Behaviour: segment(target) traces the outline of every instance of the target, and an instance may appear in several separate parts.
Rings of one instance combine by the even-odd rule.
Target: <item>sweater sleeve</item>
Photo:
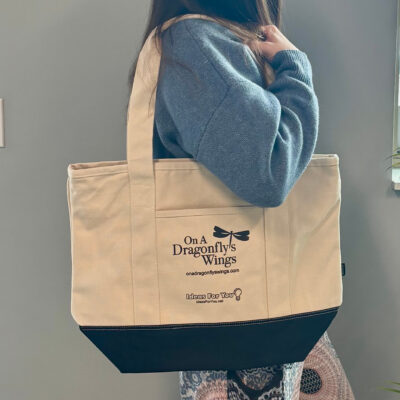
[[[262,76],[251,54],[251,50],[230,30],[213,21],[197,19],[180,20],[164,31],[162,55],[175,63],[163,65],[164,70],[157,89],[157,107],[164,106],[176,128],[176,132],[159,132],[161,139],[166,146],[178,143],[184,152],[203,164],[239,197],[252,204],[262,207],[276,207],[282,203],[298,179],[306,169],[315,148],[318,133],[319,117],[318,101],[313,87],[311,66],[306,54],[299,50],[284,50],[277,53],[271,62],[276,74],[274,82],[266,89],[262,87]]]

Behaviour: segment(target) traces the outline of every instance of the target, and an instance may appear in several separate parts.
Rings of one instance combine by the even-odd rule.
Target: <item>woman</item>
[[[188,13],[203,14],[214,17],[220,22],[198,19],[181,20],[173,24],[162,33],[156,31],[161,43],[162,56],[156,98],[154,140],[154,158],[193,158],[202,163],[235,193],[248,202],[261,207],[276,207],[282,203],[297,180],[305,170],[314,150],[318,134],[319,114],[318,100],[313,87],[311,66],[306,54],[293,45],[279,30],[281,4],[280,0],[154,0],[143,43],[150,31],[172,17]],[[181,400],[254,399],[331,399],[344,400],[353,398],[350,386],[326,332],[303,362],[234,371],[181,371],[179,375]],[[131,86],[136,68],[135,61],[130,76]]]

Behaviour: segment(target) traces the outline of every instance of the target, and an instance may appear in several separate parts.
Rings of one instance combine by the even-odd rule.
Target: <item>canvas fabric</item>
[[[213,324],[262,320],[306,314],[339,307],[342,303],[342,278],[340,240],[341,181],[338,154],[315,154],[281,206],[268,208],[256,207],[238,197],[202,164],[189,158],[153,159],[152,139],[154,122],[155,96],[153,89],[159,72],[160,56],[155,46],[153,29],[141,50],[129,104],[127,130],[127,160],[68,164],[67,192],[71,239],[72,283],[71,292],[71,312],[78,326],[110,327],[161,326],[179,324]],[[200,14],[187,14],[163,23],[163,29],[181,18],[211,18]]]

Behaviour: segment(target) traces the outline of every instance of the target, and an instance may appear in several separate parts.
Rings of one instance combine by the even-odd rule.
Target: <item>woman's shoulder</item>
[[[229,28],[219,23],[219,22],[203,18],[187,18],[179,20],[171,25],[163,31],[163,35],[168,31],[173,36],[178,36],[181,38],[195,34],[197,38],[201,40],[210,39],[220,39],[225,40],[229,39],[237,42],[240,41],[239,37],[232,32]]]
[[[163,52],[168,56],[183,62],[187,65],[191,65],[194,69],[199,68],[207,61],[211,64],[225,82],[229,84],[245,78],[259,84],[262,84],[262,78],[261,73],[253,57],[252,57],[250,48],[242,42],[241,38],[235,34],[232,30],[216,21],[199,18],[189,18],[177,21],[162,32]]]

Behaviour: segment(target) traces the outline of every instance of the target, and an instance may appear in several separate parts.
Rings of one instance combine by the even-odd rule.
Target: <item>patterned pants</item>
[[[338,357],[326,331],[302,363],[301,362],[250,369],[238,370],[194,371],[180,371],[179,376],[181,400],[325,400],[355,400],[351,387]]]

